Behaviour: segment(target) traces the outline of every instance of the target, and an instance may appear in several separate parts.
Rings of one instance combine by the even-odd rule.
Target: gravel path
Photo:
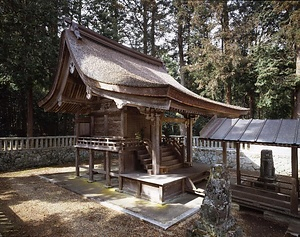
[[[37,237],[48,236],[63,237],[82,236],[107,236],[118,237],[141,236],[145,237],[150,236],[186,236],[186,230],[192,227],[195,221],[201,217],[197,214],[173,226],[166,231],[136,218],[107,208],[95,202],[85,199],[79,195],[71,192],[63,188],[39,178],[38,175],[70,171],[74,167],[64,168],[44,168],[15,172],[4,173],[0,174],[0,237],[13,236],[20,236],[24,237],[28,236]],[[287,226],[282,224],[264,220],[261,214],[247,211],[238,211],[234,208],[233,213],[241,227],[244,229],[245,236],[278,237],[283,237]]]

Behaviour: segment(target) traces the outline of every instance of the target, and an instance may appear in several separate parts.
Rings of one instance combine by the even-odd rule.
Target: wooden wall
[[[103,102],[98,110],[92,112],[90,116],[84,116],[84,118],[77,119],[78,133],[79,136],[119,136],[132,138],[136,138],[137,134],[142,134],[145,139],[151,139],[151,122],[145,118],[145,115],[141,114],[137,108],[127,106],[120,110],[113,101],[107,100]]]
[[[127,110],[127,136],[130,137],[135,137],[135,134],[143,132],[142,133],[144,134],[144,138],[149,139],[151,138],[151,132],[150,121],[145,119],[145,115],[141,114],[140,113],[138,109],[133,107],[128,107]]]

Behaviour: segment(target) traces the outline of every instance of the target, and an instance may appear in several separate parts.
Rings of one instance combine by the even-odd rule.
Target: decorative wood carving
[[[86,88],[86,98],[90,100],[92,98],[92,94],[91,89],[88,85]]]
[[[73,74],[75,70],[75,63],[72,61],[69,66],[69,70],[71,74]]]

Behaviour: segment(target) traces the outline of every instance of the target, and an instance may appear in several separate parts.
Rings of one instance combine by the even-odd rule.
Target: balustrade
[[[6,137],[0,138],[0,151],[11,151],[29,149],[41,149],[61,147],[70,147],[75,145],[76,141],[76,136],[45,136],[43,137]],[[197,136],[193,136],[192,141],[192,147],[218,148],[222,149],[222,141],[216,141],[204,140]],[[123,146],[136,146],[137,141],[134,139],[130,140],[130,139],[123,140],[117,137],[115,138],[107,138],[111,142],[121,143],[124,142]],[[174,134],[171,138],[176,141],[180,144],[186,144],[186,137],[182,136],[174,136]],[[102,144],[106,142],[105,138],[99,138],[96,143]],[[234,143],[227,143],[227,148],[234,148]],[[86,138],[85,137],[86,141],[91,139],[95,141],[94,138]],[[108,143],[105,144],[108,145]]]
[[[75,145],[76,136],[46,136],[44,137],[10,137],[0,138],[0,151],[13,151],[29,149],[44,149],[48,148],[65,147],[71,147]]]

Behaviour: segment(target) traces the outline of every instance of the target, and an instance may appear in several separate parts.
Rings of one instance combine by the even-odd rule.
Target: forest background
[[[159,58],[164,62],[169,73],[183,85],[198,94],[218,101],[250,108],[250,118],[300,118],[300,1],[252,1],[230,0],[71,0],[0,0],[0,136],[73,135],[73,115],[46,113],[36,104],[48,93],[53,81],[58,60],[60,34],[65,27],[64,19],[67,17],[78,23],[141,52]],[[206,119],[200,116],[195,125],[194,132],[196,136],[201,126]]]

